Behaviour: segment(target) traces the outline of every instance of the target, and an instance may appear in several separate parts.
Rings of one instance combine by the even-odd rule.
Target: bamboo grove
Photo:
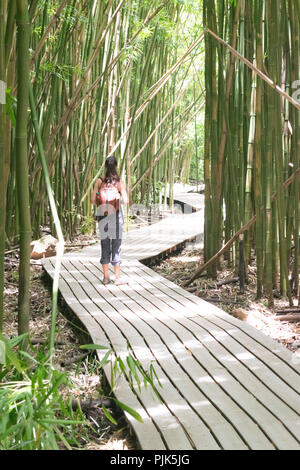
[[[264,295],[268,298],[269,306],[273,306],[273,289],[278,290],[292,302],[292,294],[299,295],[299,182],[298,175],[300,151],[299,94],[300,85],[299,52],[300,0],[260,0],[232,2],[205,0],[203,4],[203,23],[207,30],[206,39],[205,79],[206,97],[205,124],[205,262],[209,261],[215,254],[224,251],[224,256],[238,271],[243,265],[247,266],[255,262],[257,270],[257,297]],[[216,276],[220,257],[206,266],[211,276]],[[224,243],[231,251],[221,250]],[[247,268],[242,268],[247,279]]]
[[[38,238],[44,226],[50,226],[51,232],[59,238],[71,238],[78,229],[84,231],[94,227],[93,210],[90,203],[91,189],[96,178],[102,174],[105,157],[116,155],[132,203],[160,203],[168,188],[171,206],[173,202],[173,185],[178,179],[186,183],[195,165],[201,173],[198,154],[203,154],[205,192],[204,265],[193,278],[205,267],[210,276],[216,277],[221,253],[231,266],[247,278],[247,266],[255,262],[257,277],[257,296],[267,295],[271,307],[275,288],[292,302],[292,294],[299,296],[299,236],[300,226],[299,181],[300,136],[299,121],[300,96],[299,47],[300,0],[81,0],[0,0],[0,85],[6,83],[6,104],[0,99],[0,327],[2,322],[5,248],[20,246],[19,296],[20,334],[28,329],[29,307],[29,249],[31,237]],[[204,138],[202,138],[202,115],[204,115]],[[195,141],[186,137],[192,134]]]
[[[52,233],[61,239],[60,224],[65,238],[71,238],[77,230],[88,231],[95,226],[93,209],[90,203],[91,189],[96,178],[102,174],[105,158],[113,153],[117,157],[123,177],[126,181],[131,202],[154,203],[161,201],[163,192],[170,185],[171,191],[177,175],[187,181],[192,155],[192,145],[185,140],[185,129],[193,127],[196,115],[204,105],[204,92],[201,84],[202,74],[199,64],[204,56],[199,1],[194,12],[195,2],[144,0],[82,0],[0,0],[0,81],[6,84],[6,105],[0,104],[1,199],[0,254],[1,258],[0,289],[2,297],[4,273],[4,250],[20,245],[19,297],[20,333],[28,330],[29,308],[29,259],[31,238],[39,238],[42,227],[50,227]],[[0,301],[2,314],[3,297]]]
[[[37,109],[43,148],[52,180],[52,185],[61,219],[66,233],[71,236],[75,225],[83,222],[82,215],[87,222],[91,209],[88,196],[90,184],[97,170],[100,174],[104,158],[113,151],[120,161],[134,198],[139,192],[139,200],[152,199],[157,193],[155,185],[166,174],[171,146],[163,153],[160,165],[154,165],[150,172],[143,175],[150,165],[152,154],[160,158],[160,153],[170,140],[170,136],[179,133],[184,122],[178,119],[178,109],[175,104],[176,117],[172,111],[163,122],[167,110],[173,105],[184,76],[181,71],[177,76],[177,81],[171,80],[168,71],[174,64],[175,56],[169,30],[180,14],[180,5],[173,1],[157,2],[112,1],[100,2],[90,0],[81,2],[70,1],[52,2],[31,1],[29,11],[31,26],[31,84]],[[47,194],[42,176],[36,135],[31,120],[29,120],[29,177],[31,218],[34,237],[38,236],[41,225],[47,222],[48,214]],[[14,160],[16,151],[9,136],[15,132],[10,119],[6,124],[5,155],[9,156],[9,165],[12,171],[8,172],[6,232],[7,240],[12,240],[20,234],[16,214]],[[11,95],[12,106],[17,83],[13,64],[16,59],[16,46],[7,39],[6,54],[9,58],[7,82]],[[14,0],[7,3],[7,30],[14,13]],[[182,118],[188,120],[187,112],[182,114]]]

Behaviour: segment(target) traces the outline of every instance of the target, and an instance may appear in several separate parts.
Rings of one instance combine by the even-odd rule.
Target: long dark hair
[[[117,161],[115,157],[111,156],[106,159],[105,164],[105,170],[106,168],[104,182],[108,184],[115,184],[119,182],[120,178],[117,171]]]

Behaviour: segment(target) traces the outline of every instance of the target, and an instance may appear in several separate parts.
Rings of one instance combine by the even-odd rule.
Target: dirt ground
[[[289,307],[288,299],[280,298],[274,298],[274,310],[269,309],[267,305],[267,299],[256,300],[256,267],[248,267],[248,275],[249,281],[245,288],[244,294],[240,294],[239,283],[235,282],[222,285],[218,285],[218,283],[235,278],[235,274],[227,268],[224,261],[222,271],[218,271],[218,279],[214,280],[205,276],[201,277],[192,284],[186,289],[205,300],[210,302],[232,315],[250,324],[294,352],[300,351],[300,322],[282,321],[276,320],[276,313]],[[203,262],[203,250],[196,244],[191,243],[178,255],[172,256],[153,268],[156,272],[182,287],[186,280],[191,278],[195,272]],[[294,305],[297,306],[297,300],[294,298]]]

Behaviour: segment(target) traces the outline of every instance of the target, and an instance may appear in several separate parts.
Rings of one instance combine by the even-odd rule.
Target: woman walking
[[[118,285],[126,283],[120,277],[121,253],[122,232],[124,223],[124,219],[120,202],[121,197],[124,204],[127,205],[128,201],[125,184],[120,178],[117,171],[117,162],[114,156],[106,158],[105,165],[105,177],[97,180],[95,184],[91,200],[92,204],[97,205],[97,219],[99,223],[99,229],[101,241],[101,257],[100,262],[102,265],[104,277],[103,284],[107,286],[111,281],[109,274],[109,262],[114,266],[115,279],[114,283]]]

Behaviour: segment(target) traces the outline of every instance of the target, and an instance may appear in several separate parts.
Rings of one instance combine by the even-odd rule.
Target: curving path
[[[100,254],[99,245],[86,248],[78,252],[65,255],[60,280],[60,291],[68,305],[86,327],[94,343],[111,347],[126,359],[128,343],[135,356],[147,370],[152,363],[162,385],[160,402],[149,388],[131,388],[127,377],[121,376],[115,390],[116,398],[138,411],[145,422],[140,423],[126,413],[141,448],[157,450],[220,449],[300,449],[300,360],[285,348],[247,324],[230,316],[218,308],[193,295],[159,275],[139,261],[154,258],[175,248],[184,242],[192,239],[203,230],[203,197],[195,194],[177,194],[176,200],[198,210],[190,214],[170,216],[156,224],[131,231],[124,238],[122,249],[124,261],[122,271],[129,284],[117,287],[113,285],[103,286],[100,281],[102,274],[99,262]],[[44,268],[51,277],[54,272],[55,258],[49,258],[44,261]],[[106,376],[110,381],[110,364],[105,369]],[[99,359],[103,358],[103,352],[98,350]]]

